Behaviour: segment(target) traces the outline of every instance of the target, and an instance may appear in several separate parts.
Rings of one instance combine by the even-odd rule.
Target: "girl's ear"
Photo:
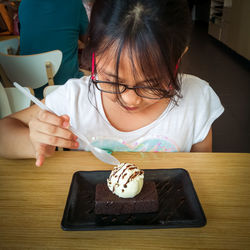
[[[184,56],[189,49],[189,45],[188,47],[187,45],[183,52],[181,56],[181,58]]]

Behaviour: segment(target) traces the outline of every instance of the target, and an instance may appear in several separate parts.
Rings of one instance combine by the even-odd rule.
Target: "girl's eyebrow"
[[[150,78],[150,79],[137,82],[135,83],[137,84],[144,83],[150,81],[154,81],[158,79],[156,78]],[[109,76],[116,78],[117,76],[109,72],[103,71],[101,72]],[[119,80],[123,82],[125,82],[125,80],[119,77],[118,78]]]

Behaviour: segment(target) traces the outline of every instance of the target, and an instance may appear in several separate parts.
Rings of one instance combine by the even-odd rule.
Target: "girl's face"
[[[118,108],[122,109],[124,111],[128,111],[131,113],[136,113],[141,112],[147,109],[156,107],[163,104],[167,105],[168,101],[166,98],[160,99],[149,99],[138,96],[136,92],[132,89],[128,89],[120,95],[124,106],[122,106],[118,100],[117,96],[118,95],[104,92],[102,92],[103,103],[108,102],[110,106],[110,104],[114,105]],[[142,74],[136,74],[137,76],[135,80],[132,66],[129,59],[125,49],[123,53],[122,51],[119,67],[119,83],[125,84],[129,87],[140,86],[146,86],[146,81]],[[97,65],[96,70],[98,78],[101,81],[116,82],[115,60],[111,60],[104,57],[98,57],[97,55],[96,59]],[[99,83],[100,87],[103,88],[102,83]],[[152,71],[152,73],[152,79],[154,76]],[[136,68],[136,62],[135,65]]]

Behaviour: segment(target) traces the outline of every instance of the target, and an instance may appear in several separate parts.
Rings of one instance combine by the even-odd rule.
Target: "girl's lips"
[[[126,110],[133,111],[139,109],[136,107],[125,107]]]

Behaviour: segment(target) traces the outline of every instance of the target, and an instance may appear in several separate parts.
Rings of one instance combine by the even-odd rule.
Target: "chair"
[[[12,113],[9,102],[7,94],[4,88],[0,82],[0,119],[11,114]]]
[[[9,102],[12,113],[14,113],[24,109],[31,106],[31,102],[32,103],[29,98],[28,98],[22,93],[17,89],[15,87],[11,87],[9,88],[5,88],[6,93],[8,97]],[[34,93],[33,89],[26,87],[25,88],[27,92],[27,89],[33,96],[34,94]]]
[[[12,55],[16,55],[18,51],[19,47],[19,38],[14,38],[12,39],[11,39],[0,41],[0,53]]]
[[[4,81],[4,77],[1,75],[5,73],[8,78],[11,82],[17,82],[21,85],[25,87],[30,87],[34,89],[41,87],[47,83],[50,85],[54,84],[53,78],[57,72],[60,66],[62,59],[62,52],[59,50],[52,51],[38,54],[28,55],[9,55],[0,53],[0,64],[4,72],[0,72],[4,87],[11,87],[8,82]]]
[[[28,98],[24,95],[17,89],[15,87],[5,88],[3,87],[1,83],[0,84],[0,118],[4,118],[6,116],[24,109],[30,106],[31,106],[31,102],[29,98]],[[26,90],[30,91],[32,95],[34,92],[31,88],[27,88],[26,86]]]

